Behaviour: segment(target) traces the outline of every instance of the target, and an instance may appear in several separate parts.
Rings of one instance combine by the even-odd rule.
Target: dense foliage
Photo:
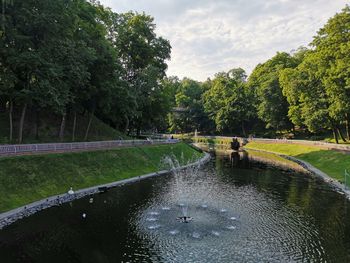
[[[14,140],[13,129],[14,125],[18,131],[17,141],[22,142],[24,125],[28,110],[49,113],[56,117],[60,115],[57,134],[63,140],[67,117],[72,119],[73,131],[72,140],[74,140],[77,121],[77,113],[85,113],[90,115],[86,128],[85,139],[87,139],[94,114],[119,130],[139,130],[160,126],[169,109],[160,84],[165,75],[167,65],[165,61],[170,58],[170,45],[167,40],[156,36],[153,18],[147,15],[134,13],[117,14],[94,1],[78,0],[57,0],[53,1],[39,0],[15,0],[5,4],[0,43],[0,89],[1,107],[7,109],[9,118],[9,142]]]
[[[216,74],[214,78],[199,82],[188,78],[166,77],[166,60],[170,59],[171,46],[168,41],[156,35],[153,18],[145,14],[132,13],[118,14],[92,0],[59,0],[53,1],[39,0],[5,1],[0,43],[0,110],[5,109],[8,115],[9,131],[9,141],[14,141],[13,129],[19,133],[16,137],[20,143],[23,137],[23,129],[28,111],[35,112],[37,116],[31,125],[37,130],[41,112],[49,113],[57,117],[57,137],[63,140],[66,124],[71,125],[73,142],[80,114],[89,115],[85,133],[87,140],[93,116],[97,117],[116,129],[126,132],[154,131],[187,132],[199,131],[203,133],[272,136],[295,133],[314,134],[333,132],[335,142],[340,137],[344,141],[350,140],[350,12],[349,5],[329,20],[319,31],[308,48],[300,48],[290,53],[280,52],[265,62],[257,65],[248,79],[244,69],[238,68]]]

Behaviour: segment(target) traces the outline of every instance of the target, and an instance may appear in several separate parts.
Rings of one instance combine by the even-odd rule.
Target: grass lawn
[[[162,158],[166,155],[173,154],[180,160],[183,155],[183,161],[186,162],[194,158],[198,159],[204,155],[200,153],[184,143],[177,143],[179,144],[124,148],[112,150],[90,152],[24,156],[18,157],[0,158],[0,213],[46,197],[67,192],[71,186],[76,190],[97,185],[103,184],[136,176],[157,171],[161,169],[160,163]]]
[[[341,182],[344,182],[344,169],[350,170],[350,154],[329,150],[322,149],[316,146],[312,146],[293,144],[264,143],[258,142],[250,142],[244,147],[248,149],[264,150],[281,154],[292,156],[304,161],[308,162],[315,167],[319,169],[327,174],[331,177]]]

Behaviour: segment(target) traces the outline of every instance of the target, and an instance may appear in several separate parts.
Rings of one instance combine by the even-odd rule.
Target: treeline
[[[196,129],[202,133],[269,136],[301,132],[315,135],[332,132],[335,140],[350,141],[350,7],[346,7],[332,18],[321,28],[308,48],[300,48],[290,53],[280,52],[270,59],[256,67],[248,78],[244,70],[239,68],[217,73],[214,78],[200,83],[187,78],[180,80],[176,77],[166,77],[167,61],[170,57],[171,46],[168,41],[156,35],[153,18],[145,14],[130,13],[118,14],[94,1],[78,0],[10,0],[3,2],[2,22],[0,44],[0,113],[6,111],[9,142],[22,142],[26,125],[37,131],[41,118],[49,118],[54,121],[57,139],[64,140],[68,125],[72,141],[76,140],[76,133],[82,114],[86,120],[83,140],[88,138],[94,115],[114,128],[126,133],[152,130],[178,132],[192,132]]]
[[[78,115],[89,115],[84,138],[87,139],[92,119],[96,116],[116,129],[124,131],[139,131],[156,127],[166,127],[166,115],[170,109],[169,97],[165,91],[161,81],[164,77],[167,67],[166,60],[170,58],[171,47],[168,41],[156,35],[153,18],[145,14],[130,13],[118,14],[94,1],[78,0],[12,0],[3,2],[3,11],[0,44],[0,108],[5,109],[8,115],[9,133],[9,141],[22,143],[23,137],[23,127],[27,120],[28,112],[38,112],[37,117],[51,115],[57,117],[57,136],[63,141],[68,118],[72,126],[72,140],[74,141]],[[36,125],[34,122],[26,125]]]
[[[325,133],[329,131],[333,132],[334,140],[338,143],[339,137],[344,141],[350,141],[350,15],[350,9],[347,5],[342,11],[333,17],[320,29],[308,48],[300,48],[290,53],[280,52],[264,63],[257,65],[247,80],[243,69],[235,69],[230,71],[216,74],[215,78],[202,83],[187,79],[180,81],[171,77],[167,81],[168,85],[172,85],[176,91],[174,104],[180,111],[174,111],[169,117],[170,127],[172,131],[190,132],[196,129],[207,132],[238,133],[245,136],[265,130],[265,134],[270,135],[299,131],[315,134]]]

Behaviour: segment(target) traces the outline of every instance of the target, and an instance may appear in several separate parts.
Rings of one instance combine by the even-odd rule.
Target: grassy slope
[[[318,147],[314,146],[310,146],[293,144],[272,144],[256,142],[251,142],[245,146],[249,149],[265,150],[268,151],[287,155],[292,156],[297,158],[308,162],[325,173],[341,182],[344,182],[344,169],[350,169],[350,155],[345,153],[329,150],[322,149]]]
[[[297,164],[294,162],[286,159],[278,155],[272,153],[268,153],[251,150],[247,149],[249,156],[268,160],[272,163],[279,164],[283,164],[281,165],[289,167],[298,169],[298,164]]]
[[[203,155],[185,144],[179,143],[180,144],[127,148],[123,148],[114,150],[90,152],[63,154],[57,154],[3,158],[0,159],[0,213],[52,195],[66,193],[71,186],[75,189],[79,189],[111,182],[144,174],[159,170],[161,158],[172,153],[178,158],[184,155],[184,161],[188,161],[192,158],[198,158]]]
[[[35,138],[34,132],[32,127],[28,126],[28,124],[34,124],[29,113],[25,125],[23,143],[34,143],[57,142],[59,141],[58,136],[58,132],[60,121],[56,116],[51,117],[43,116],[40,122],[39,133],[39,139]],[[91,126],[88,138],[88,141],[108,140],[121,138],[125,139],[129,138],[126,135],[114,129],[94,116]],[[9,143],[9,129],[8,116],[4,113],[0,113],[0,144]],[[84,141],[85,132],[88,122],[88,117],[86,113],[85,115],[78,115],[77,120],[76,137],[76,141]],[[73,119],[69,115],[66,125],[64,142],[71,142],[72,136]],[[18,129],[17,125],[18,121],[14,120],[14,133],[13,135],[15,140],[11,143],[16,143]]]

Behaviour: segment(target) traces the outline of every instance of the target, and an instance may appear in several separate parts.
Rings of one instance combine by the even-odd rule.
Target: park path
[[[154,140],[125,140],[103,141],[85,142],[63,143],[53,143],[31,144],[2,145],[0,145],[0,157],[13,156],[30,155],[39,154],[62,153],[76,152],[101,150],[114,149],[126,147],[137,147],[141,146],[152,145],[173,144],[178,142],[178,140],[160,139]]]

